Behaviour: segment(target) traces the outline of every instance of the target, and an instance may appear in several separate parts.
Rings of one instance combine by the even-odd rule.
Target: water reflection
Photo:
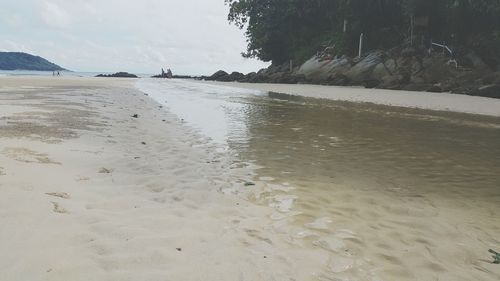
[[[229,135],[229,143],[231,148],[238,151],[243,158],[254,159],[266,174],[285,174],[289,177],[308,178],[325,181],[332,178],[390,182],[391,185],[404,185],[407,189],[415,188],[438,192],[451,192],[458,189],[469,192],[473,195],[500,195],[500,181],[497,176],[500,172],[500,119],[479,116],[445,113],[370,105],[316,100],[273,93],[269,93],[268,97],[245,97],[244,114],[229,117],[236,119],[244,118],[247,133],[242,137],[238,130],[232,130]],[[475,194],[478,189],[490,191],[487,193]]]
[[[482,116],[303,98],[273,93],[260,93],[189,82],[176,82],[159,88],[149,87],[150,91],[157,100],[165,100],[168,107],[204,133],[226,145],[237,158],[234,162],[251,164],[257,168],[256,180],[264,181],[251,191],[250,199],[261,204],[267,204],[277,211],[271,216],[276,232],[286,234],[290,242],[306,249],[328,252],[331,257],[319,279],[326,280],[440,280],[498,280],[500,273],[481,260],[487,257],[486,252],[489,247],[500,247],[500,215],[500,118]]]

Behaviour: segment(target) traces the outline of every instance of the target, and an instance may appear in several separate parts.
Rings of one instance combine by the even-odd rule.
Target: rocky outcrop
[[[139,77],[134,74],[131,74],[127,72],[116,72],[118,73],[110,74],[101,74],[94,76],[97,77],[105,77],[112,78],[110,77],[121,78],[137,78]]]
[[[161,72],[161,73],[157,75],[151,76],[151,78],[158,78],[169,79],[174,77],[173,73],[172,73],[171,69],[167,69],[166,73],[165,71],[162,67]]]
[[[345,56],[313,57],[300,66],[291,69],[288,63],[281,65],[272,65],[265,69],[245,75],[234,72],[230,74],[221,70],[204,79],[218,81],[233,81],[255,83],[288,83],[292,84],[301,83],[346,86],[363,86],[367,88],[396,89],[401,90],[439,92],[448,92],[498,98],[500,97],[500,73],[495,72],[473,52],[467,54],[452,61],[449,56],[440,52],[430,53],[426,50],[400,47],[387,51],[376,50],[368,53],[361,58],[352,58]]]
[[[211,76],[206,78],[206,80],[211,81],[228,81],[229,74],[226,72],[222,70],[219,70]]]

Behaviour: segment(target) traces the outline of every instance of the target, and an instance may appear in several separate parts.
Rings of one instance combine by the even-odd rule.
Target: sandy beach
[[[243,186],[248,174],[239,175],[236,168],[229,174],[227,159],[203,138],[182,125],[182,121],[162,109],[142,93],[134,89],[129,81],[120,80],[28,78],[9,78],[1,77],[0,162],[1,213],[0,248],[3,254],[0,260],[0,279],[5,280],[285,280],[288,275],[304,281],[321,268],[316,259],[297,249],[290,248],[285,241],[268,237],[270,209],[251,204],[237,196],[225,195],[220,190]]]
[[[365,188],[374,182],[348,181],[340,178],[315,178],[313,165],[303,165],[309,177],[293,182],[271,163],[258,173],[256,167],[268,159],[246,163],[192,128],[167,108],[136,88],[134,80],[82,78],[22,77],[0,77],[0,213],[0,280],[131,280],[284,280],[499,280],[500,268],[489,261],[488,248],[500,247],[497,193],[468,200],[457,193],[449,197],[440,193],[420,195],[395,183],[388,191],[380,192]],[[491,101],[487,107],[470,107],[470,111],[494,115],[497,103]],[[326,193],[304,194],[311,182]],[[277,149],[268,147],[261,149],[263,156]]]

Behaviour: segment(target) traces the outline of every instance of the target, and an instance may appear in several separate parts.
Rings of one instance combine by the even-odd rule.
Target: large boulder
[[[238,81],[242,82],[248,82],[252,83],[255,82],[257,74],[256,72],[251,72],[245,75],[243,75],[245,76]]]
[[[449,58],[439,55],[432,55],[434,56],[427,57],[422,60],[423,68],[423,72],[422,74],[425,80],[432,84],[434,84],[451,79],[452,79],[458,75],[458,71],[454,65],[448,65]]]
[[[486,63],[473,51],[471,51],[462,58],[459,61],[460,65],[466,67],[470,68],[483,69],[487,69],[488,67]]]
[[[213,81],[228,81],[229,79],[229,74],[226,72],[222,70],[219,70],[212,75],[206,78],[206,80]]]
[[[382,80],[389,76],[391,76],[395,75],[397,69],[396,68],[396,63],[394,59],[388,59],[387,61],[383,62],[381,62],[374,67],[372,74],[372,78],[375,80]]]
[[[314,57],[307,61],[297,70],[297,74],[305,76],[308,79],[312,81],[324,81],[328,80],[333,76],[342,75],[351,68],[351,61],[347,57],[343,56],[344,57],[337,58],[330,60],[321,60],[316,57]]]
[[[377,67],[376,66],[383,62],[383,52],[379,51],[375,51],[370,53],[365,57],[363,58],[345,73],[346,77],[347,76],[353,81],[357,83],[362,83],[369,80],[374,80],[374,77],[372,77],[373,70]]]
[[[230,81],[238,81],[242,80],[245,76],[243,73],[237,72],[232,72],[231,74],[227,76],[227,79]]]

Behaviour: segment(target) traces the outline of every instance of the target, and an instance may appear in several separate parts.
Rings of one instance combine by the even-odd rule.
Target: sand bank
[[[219,82],[202,82],[213,84],[271,92],[315,98],[355,102],[362,102],[394,106],[425,109],[443,111],[449,111],[494,116],[500,116],[500,99],[487,98],[445,93],[412,92],[408,91],[373,89],[369,89],[353,87],[346,87],[315,85],[297,84],[277,84],[255,83]]]

